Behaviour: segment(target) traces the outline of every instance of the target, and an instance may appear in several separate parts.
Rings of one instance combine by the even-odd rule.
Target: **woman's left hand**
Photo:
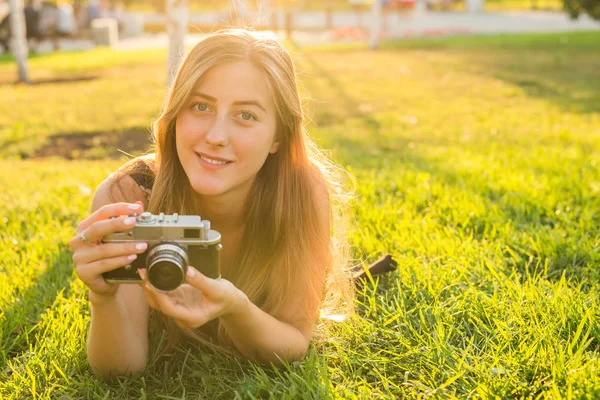
[[[230,282],[224,279],[212,279],[205,276],[190,265],[187,272],[185,283],[174,290],[166,293],[158,291],[151,286],[147,279],[146,270],[140,270],[140,276],[145,280],[141,285],[146,296],[149,306],[156,309],[173,318],[181,328],[197,328],[218,317],[242,311],[244,305],[247,300],[247,296]]]

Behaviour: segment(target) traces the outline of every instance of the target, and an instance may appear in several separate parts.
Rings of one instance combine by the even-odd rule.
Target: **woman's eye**
[[[198,110],[199,111],[207,111],[208,109],[208,105],[204,103],[196,103],[195,105],[194,103],[194,108]]]
[[[252,113],[245,111],[244,110],[241,114],[243,120],[246,121],[251,121],[252,119],[256,120],[256,117]]]

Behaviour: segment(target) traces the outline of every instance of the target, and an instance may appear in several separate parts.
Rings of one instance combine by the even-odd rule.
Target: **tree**
[[[382,19],[382,0],[373,0],[372,5],[372,15],[369,43],[369,49],[376,49],[378,45],[379,37],[381,31]]]
[[[12,42],[11,47],[12,51],[17,63],[18,69],[19,82],[29,83],[28,68],[27,64],[28,52],[25,21],[22,0],[9,0],[10,16],[10,22]]]
[[[576,19],[583,13],[587,13],[592,19],[600,20],[600,0],[563,0],[563,6],[565,10],[569,15],[572,19]]]
[[[189,17],[188,0],[166,0],[167,25],[168,39],[167,83],[170,88],[179,66],[185,54],[185,38]]]

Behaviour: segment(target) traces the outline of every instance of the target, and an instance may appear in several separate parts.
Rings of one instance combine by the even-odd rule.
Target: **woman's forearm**
[[[109,379],[117,375],[125,374],[130,375],[140,371],[146,366],[148,351],[148,337],[140,337],[139,333],[135,331],[133,321],[130,317],[123,296],[118,293],[113,297],[94,302],[90,305],[91,311],[91,322],[87,344],[87,355],[90,364],[95,373],[100,375],[105,379]]]
[[[231,314],[224,315],[220,317],[222,324],[239,352],[247,358],[263,363],[269,363],[280,364],[282,359],[289,361],[301,359],[305,356],[309,343],[305,336],[296,328],[279,320],[263,311],[249,300],[246,300],[242,308]]]

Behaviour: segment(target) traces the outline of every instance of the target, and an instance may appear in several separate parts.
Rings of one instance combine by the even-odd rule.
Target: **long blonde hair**
[[[177,156],[175,126],[177,115],[188,100],[193,88],[202,76],[211,68],[228,62],[246,60],[265,72],[276,109],[276,136],[279,143],[279,151],[269,156],[257,175],[245,204],[246,227],[231,267],[222,276],[245,293],[252,302],[266,312],[277,317],[296,295],[308,300],[303,304],[321,304],[321,314],[350,314],[353,310],[354,287],[352,282],[346,233],[347,213],[344,209],[352,195],[351,176],[333,162],[309,137],[303,125],[304,117],[297,85],[295,67],[287,50],[276,40],[266,38],[244,29],[226,29],[211,34],[199,42],[190,52],[179,67],[172,86],[167,94],[161,114],[153,125],[155,179],[147,210],[156,213],[196,214],[198,194],[193,190]],[[324,203],[329,205],[330,229],[318,221]],[[224,328],[219,324],[217,334],[220,345],[232,347]],[[298,314],[314,322],[320,316],[307,309]],[[202,341],[202,335],[190,330],[187,334]],[[326,282],[320,281],[319,276],[326,276]],[[318,328],[314,338],[320,337]]]

